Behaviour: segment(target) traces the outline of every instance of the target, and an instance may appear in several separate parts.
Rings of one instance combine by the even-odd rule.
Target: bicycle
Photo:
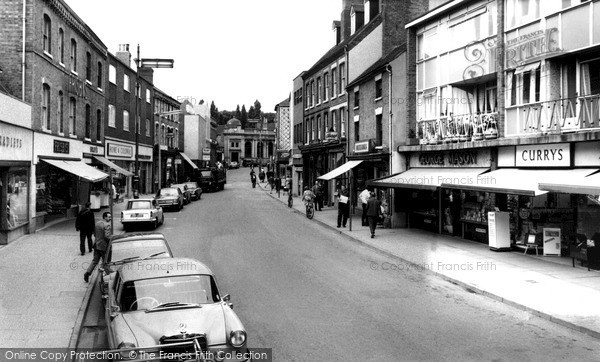
[[[306,216],[308,219],[312,219],[314,215],[314,204],[312,200],[312,199],[306,203]]]

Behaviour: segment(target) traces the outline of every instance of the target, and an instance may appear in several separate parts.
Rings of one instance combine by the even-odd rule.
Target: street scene
[[[217,2],[182,0],[175,5],[156,0],[90,2],[85,0],[0,1],[0,361],[295,361],[538,360],[597,361],[600,348],[600,29],[595,0],[306,0],[302,2],[262,0]]]

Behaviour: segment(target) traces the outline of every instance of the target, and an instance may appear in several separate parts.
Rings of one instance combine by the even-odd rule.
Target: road
[[[399,262],[352,241],[288,209],[284,204],[270,198],[259,188],[251,188],[247,167],[228,171],[228,182],[224,191],[203,194],[202,200],[190,203],[180,212],[166,212],[164,225],[157,230],[167,235],[174,255],[196,258],[208,265],[216,275],[221,294],[231,293],[234,309],[245,325],[248,333],[248,345],[252,348],[272,348],[274,361],[308,361],[323,360],[346,361],[445,360],[597,360],[599,348],[596,339],[471,292],[434,276],[414,270],[400,272],[376,270],[373,266]],[[90,310],[90,315],[102,316],[98,306]],[[105,340],[100,334],[95,343],[101,348]]]

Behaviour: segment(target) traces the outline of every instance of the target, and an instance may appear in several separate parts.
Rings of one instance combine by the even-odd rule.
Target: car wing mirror
[[[233,304],[229,302],[231,298],[229,294],[227,294],[223,296],[222,299],[223,302],[227,303],[228,306],[232,309],[233,309]]]

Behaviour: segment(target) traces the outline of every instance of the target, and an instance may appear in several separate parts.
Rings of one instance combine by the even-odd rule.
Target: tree
[[[255,100],[254,104],[255,118],[261,118],[262,114],[261,109],[261,105],[259,101],[257,100]]]
[[[241,117],[241,113],[239,103],[236,108],[235,115],[235,119],[236,117],[239,121]]]
[[[242,126],[242,128],[245,128],[248,118],[248,115],[246,110],[245,105],[242,105],[241,113],[241,117],[240,119]]]
[[[248,118],[251,119],[257,118],[255,112],[256,114],[256,112],[253,106],[251,106],[248,112]]]
[[[210,109],[210,113],[211,117],[216,119],[219,120],[219,111],[217,107],[215,106],[214,101],[211,101]]]

